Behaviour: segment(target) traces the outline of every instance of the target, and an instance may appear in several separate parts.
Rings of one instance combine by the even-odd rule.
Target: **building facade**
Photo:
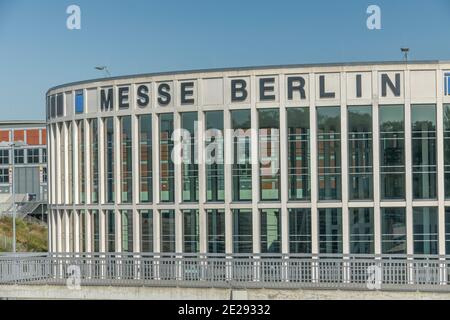
[[[78,82],[51,88],[47,94],[47,122],[49,154],[49,250],[53,252],[116,252],[201,253],[410,254],[450,254],[450,62],[426,61],[281,66],[193,71],[138,75]]]
[[[4,121],[0,123],[0,213],[7,213],[11,212],[13,202],[12,198],[13,184],[12,176],[14,171],[15,193],[15,201],[21,211],[25,214],[33,214],[34,211],[42,213],[46,211],[47,195],[47,152],[46,141],[47,137],[45,121]]]

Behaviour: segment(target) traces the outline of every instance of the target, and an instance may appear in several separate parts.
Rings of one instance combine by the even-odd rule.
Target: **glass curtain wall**
[[[322,209],[318,209],[319,221],[319,252],[326,254],[342,254],[342,210],[339,208],[324,208]]]
[[[106,210],[105,220],[106,240],[106,252],[115,252],[116,250],[115,240],[116,240],[115,232],[116,230],[115,211],[113,210]]]
[[[372,144],[372,113],[371,106],[353,106],[348,108],[348,147],[349,151],[348,155],[349,175],[349,200],[369,200],[373,199],[373,167]]]
[[[121,203],[131,203],[133,198],[132,191],[132,182],[133,178],[132,165],[132,137],[131,120],[131,116],[120,117],[121,135]]]
[[[436,105],[412,105],[411,113],[412,125],[412,148],[413,192],[413,199],[436,199],[437,195],[436,178]]]
[[[373,208],[349,208],[350,234],[350,254],[374,254],[374,221]]]
[[[113,118],[105,118],[104,122],[104,126],[105,134],[104,133],[106,150],[105,158],[106,184],[105,183],[106,189],[106,203],[115,203],[115,192],[114,188],[115,184],[114,180],[114,123]]]
[[[133,211],[131,210],[122,210],[121,213],[121,234],[122,248],[122,252],[133,252]]]
[[[197,121],[197,112],[187,112],[185,113],[181,113],[181,126],[184,131],[183,144],[182,164],[181,168],[182,174],[182,185],[183,187],[182,202],[198,202],[198,180],[197,143],[195,135]]]
[[[261,212],[260,228],[261,238],[261,253],[281,253],[281,230],[280,209],[262,209]]]
[[[174,202],[174,163],[172,159],[172,152],[174,147],[174,143],[172,139],[172,136],[174,128],[174,122],[173,114],[161,114],[159,119],[160,121],[160,130],[159,134],[160,150],[160,202]]]
[[[166,253],[174,253],[176,249],[175,244],[175,231],[176,233],[175,226],[175,210],[160,210],[161,220],[161,252]]]
[[[382,230],[382,254],[406,254],[406,215],[405,208],[381,208]]]
[[[279,126],[279,109],[258,109],[259,121],[259,130],[258,134],[259,140],[260,181],[260,197],[261,201],[276,201],[280,200],[280,149],[279,145],[280,141]]]
[[[140,210],[140,223],[141,245],[141,252],[153,252],[153,214],[152,210]]]
[[[213,202],[224,202],[224,140],[223,111],[210,111],[205,113],[206,129],[207,130],[206,137],[206,166],[206,200]]]
[[[250,110],[236,110],[230,112],[231,116],[231,126],[233,130],[233,163],[232,167],[233,201],[252,201],[252,177],[251,154],[251,117]]]
[[[341,200],[341,140],[340,107],[318,107],[317,110],[318,142],[318,176],[319,200]]]
[[[78,165],[79,199],[79,203],[85,204],[85,200],[86,192],[86,185],[85,162],[85,128],[84,121],[78,121]]]
[[[404,105],[386,105],[384,106],[379,106],[380,138],[380,194],[382,200],[386,200],[405,199],[405,152],[404,119]]]
[[[252,209],[233,209],[233,253],[252,253],[253,249],[252,226]]]
[[[310,199],[310,127],[309,108],[288,108],[287,111],[288,137],[288,174],[289,200],[300,201],[305,201]]]
[[[143,203],[147,203],[152,202],[152,121],[152,116],[148,114],[149,115],[139,115],[139,150],[140,180],[140,196],[139,201]]]
[[[91,203],[98,203],[99,189],[99,153],[98,146],[99,148],[98,137],[98,119],[91,119],[89,123],[90,123],[90,154],[91,164],[89,165],[91,172]]]
[[[207,238],[208,244],[208,253],[225,253],[225,211],[218,209],[214,209],[210,210],[207,210],[207,226],[208,234]]]
[[[195,253],[199,252],[199,214],[198,210],[183,210],[183,235],[184,239],[183,244],[183,253]]]
[[[414,254],[423,254],[434,255],[439,253],[438,236],[438,212],[437,207],[414,207],[413,210],[413,225],[414,233],[413,237],[414,243]]]
[[[294,208],[289,210],[289,252],[295,254],[304,254],[311,253],[311,210],[308,208]]]

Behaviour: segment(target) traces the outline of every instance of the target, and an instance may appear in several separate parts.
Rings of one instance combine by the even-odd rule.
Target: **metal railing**
[[[67,285],[68,281],[77,277],[81,286],[146,286],[232,288],[317,289],[391,290],[412,291],[450,291],[450,256],[391,256],[329,255],[325,256],[313,255],[255,255],[251,256],[239,255],[196,255],[178,254],[172,255],[135,253],[46,253],[42,254],[0,254],[0,285],[24,284]]]

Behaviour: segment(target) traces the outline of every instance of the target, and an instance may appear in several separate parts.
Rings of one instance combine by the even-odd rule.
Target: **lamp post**
[[[15,177],[14,179],[15,171],[14,173],[15,167],[15,147],[21,147],[26,145],[24,142],[20,141],[16,142],[9,142],[5,143],[5,142],[0,143],[0,147],[10,147],[11,151],[12,167],[12,212],[13,218],[12,216],[13,222],[13,244],[12,242],[13,248],[13,253],[16,253],[16,213],[15,192]]]
[[[406,63],[408,63],[408,54],[410,50],[409,48],[403,47],[402,46],[401,51],[404,55],[405,64]]]
[[[95,69],[100,71],[104,71],[108,77],[111,77],[111,75],[109,71],[108,70],[107,66],[96,66]]]

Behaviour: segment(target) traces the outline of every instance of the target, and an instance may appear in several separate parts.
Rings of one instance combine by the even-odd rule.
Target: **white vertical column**
[[[374,206],[373,210],[374,218],[374,254],[382,254],[381,241],[381,224],[380,193],[380,158],[379,154],[380,150],[379,116],[379,109],[378,86],[378,75],[377,71],[372,71],[372,95],[373,99],[372,112],[372,121],[373,143],[373,180],[374,190],[373,188]]]
[[[348,208],[349,194],[348,185],[349,187],[348,164],[348,137],[347,114],[347,107],[346,103],[347,99],[346,80],[346,76],[345,72],[340,72],[340,89],[341,103],[340,107],[341,115],[341,161],[342,203],[342,228],[343,254],[350,254],[349,227],[349,210]]]
[[[106,211],[104,210],[99,210],[98,215],[99,213],[99,251],[101,252],[105,252],[106,250],[106,240],[107,242],[106,235],[106,221],[105,217]]]
[[[62,222],[61,215],[59,210],[55,210],[54,212],[56,213],[56,248],[57,252],[62,252],[63,248],[62,247]]]
[[[314,254],[319,254],[318,214],[317,204],[318,202],[318,186],[317,155],[317,128],[316,117],[315,94],[315,74],[310,72],[309,77],[309,88],[310,110],[310,159],[311,195],[311,230],[312,252]]]
[[[72,139],[72,136],[69,136],[68,123],[64,122],[63,124],[62,122],[62,129],[64,133],[64,138],[63,145],[59,146],[60,148],[64,148],[64,157],[63,161],[64,169],[64,193],[62,196],[62,200],[65,204],[69,203],[71,187],[73,186],[69,186],[69,139]]]
[[[152,198],[153,204],[156,204],[160,202],[160,172],[159,168],[160,154],[160,147],[159,140],[160,142],[159,127],[160,121],[157,113],[153,113],[152,116],[152,171],[153,177],[152,182],[152,193],[153,197]]]
[[[252,169],[252,220],[253,242],[253,253],[261,253],[260,238],[260,214],[258,206],[260,199],[260,172],[259,145],[259,139],[258,134],[259,130],[258,111],[256,107],[256,81],[255,76],[251,76],[250,83],[251,81],[251,147]]]
[[[132,212],[133,218],[132,223],[133,221],[133,252],[141,252],[141,248],[140,244],[141,234],[140,225],[141,217],[138,210],[133,208]]]
[[[114,182],[115,198],[115,203],[117,204],[121,203],[121,183],[122,179],[121,174],[121,130],[120,120],[119,117],[114,117],[114,172],[114,176],[115,184]]]
[[[404,88],[410,88],[410,74],[409,70],[405,70],[404,75],[404,87],[403,87],[405,99],[405,104],[404,108],[405,112],[405,141],[410,143],[405,143],[405,165],[406,187],[406,220],[407,242],[407,254],[414,254],[413,237],[413,221],[412,198],[413,189],[412,168],[412,149],[411,116],[411,106],[410,91]]]
[[[104,129],[105,127],[102,118],[97,118],[98,132],[98,148],[99,153],[98,155],[99,163],[98,170],[99,168],[98,176],[99,182],[98,198],[99,204],[104,204],[106,201],[106,196],[105,179],[106,175],[105,170],[105,152],[106,150]]]
[[[140,216],[139,212],[136,207],[136,204],[139,203],[140,193],[139,182],[140,178],[139,155],[139,119],[136,115],[131,115],[132,144],[132,192],[133,214],[133,252],[141,252],[140,243],[141,236],[140,223]]]
[[[233,159],[232,155],[233,141],[231,126],[231,115],[229,110],[226,107],[223,112],[224,118],[224,175],[225,207],[224,205],[225,213],[225,252],[229,254],[233,253],[233,248],[232,211],[230,205],[232,201],[232,165]]]
[[[49,132],[49,145],[50,149],[49,156],[50,161],[49,162],[49,171],[50,179],[48,179],[49,183],[49,193],[50,191],[49,199],[51,204],[58,204],[56,196],[55,198],[56,190],[56,185],[55,187],[56,179],[56,174],[55,170],[56,160],[56,150],[55,150],[57,145],[55,139],[55,130],[57,130],[57,124],[53,124],[48,126]],[[13,159],[14,155],[12,151],[11,153],[10,158]],[[13,137],[11,137],[11,138],[13,142]]]
[[[286,254],[289,253],[289,238],[288,215],[287,203],[288,201],[288,170],[287,166],[288,162],[287,123],[287,114],[285,96],[286,92],[285,85],[285,76],[280,74],[279,82],[280,112],[279,116],[280,120],[279,128],[280,128],[279,144],[280,150],[279,154],[280,158],[279,161],[281,197],[281,210],[280,214],[281,220],[281,252]]]
[[[85,239],[86,252],[93,252],[94,250],[92,239],[93,230],[91,214],[90,210],[84,210],[84,215],[83,219],[85,220],[85,228],[86,226],[85,234]]]
[[[76,210],[72,210],[73,222],[74,223],[73,228],[73,242],[74,240],[73,246],[74,252],[80,252],[79,242],[80,230],[80,224],[78,212]]]
[[[121,252],[122,250],[122,230],[121,215],[121,211],[116,209],[115,211],[114,209],[115,215],[115,227],[116,225],[115,232],[115,246],[116,252]]]
[[[56,202],[54,203],[60,204],[62,203],[61,186],[61,179],[59,178],[59,174],[61,171],[61,146],[62,148],[61,143],[62,142],[60,129],[58,124],[56,124],[56,142],[55,147],[56,145],[55,151],[56,151],[55,155],[56,159],[55,168],[55,173],[57,176],[55,186],[55,192]]]
[[[63,224],[65,236],[65,242],[64,240],[65,245],[64,252],[70,252],[70,224],[71,222],[69,218],[69,210],[65,210],[63,211],[64,217],[64,222]]]
[[[91,183],[92,179],[91,172],[91,168],[93,164],[91,162],[91,139],[92,134],[91,132],[91,128],[87,119],[83,120],[84,124],[84,148],[85,160],[84,171],[85,183],[84,181],[85,187],[85,203],[90,204],[91,202]]]
[[[438,69],[436,73],[437,105],[436,104],[437,124],[437,171],[438,209],[438,222],[439,254],[444,255],[446,254],[445,237],[445,178],[444,155],[444,121],[443,117],[444,111],[442,95],[442,90],[443,86],[442,79],[442,70]]]
[[[174,180],[175,182],[175,202],[176,206],[175,213],[175,250],[178,254],[183,252],[183,219],[182,212],[179,208],[179,204],[182,203],[182,168],[181,159],[174,159],[176,163],[174,164],[175,174]],[[181,118],[181,114],[175,111],[174,116],[174,128],[175,132],[178,132],[177,137],[177,141],[180,141]],[[176,158],[180,156],[180,154],[175,153]],[[176,149],[176,143],[174,147]]]
[[[200,241],[199,245],[200,253],[207,253],[207,221],[206,212],[204,208],[204,205],[206,201],[206,176],[205,153],[205,143],[204,134],[206,129],[205,116],[204,112],[199,108],[198,115],[197,142],[198,158],[199,162],[198,165],[198,169],[199,201],[199,237]]]
[[[153,249],[154,253],[159,253],[161,250],[161,215],[159,210],[154,209],[153,212]]]
[[[72,162],[73,170],[73,202],[74,204],[78,204],[80,203],[79,194],[79,176],[80,178],[79,171],[79,148],[78,133],[79,129],[76,121],[72,121],[72,128],[73,128],[72,132],[73,142],[72,146],[73,152]]]

